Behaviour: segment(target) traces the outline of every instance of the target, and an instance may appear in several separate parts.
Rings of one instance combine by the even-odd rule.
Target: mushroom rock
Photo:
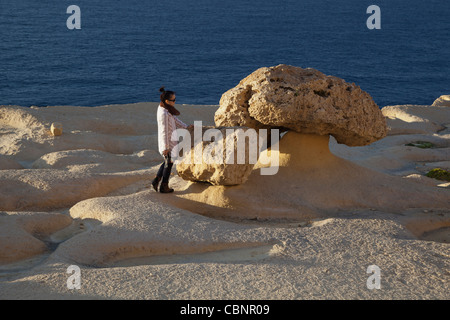
[[[260,68],[244,79],[234,88],[224,93],[220,101],[220,108],[216,111],[214,119],[216,125],[220,130],[239,127],[257,129],[272,129],[291,130],[305,134],[313,134],[325,136],[333,135],[338,143],[344,143],[350,146],[361,146],[369,144],[386,136],[387,132],[386,120],[379,108],[370,96],[354,84],[350,84],[339,78],[325,75],[316,70],[283,65],[267,68]],[[216,185],[233,185],[245,183],[253,167],[251,163],[241,164],[234,164],[219,163],[209,164],[204,162],[194,164],[191,160],[190,164],[177,165],[177,171],[179,176],[186,180],[197,181],[206,181]],[[203,141],[203,148],[207,147]]]
[[[286,65],[260,68],[242,80],[236,87],[229,90],[222,95],[219,108],[215,114],[215,122],[217,126],[247,126],[253,128],[283,128],[307,134],[333,135],[338,143],[342,143],[351,146],[364,146],[385,137],[387,133],[386,121],[381,111],[370,95],[362,90],[357,85],[348,83],[342,79],[332,76],[328,76],[314,69],[309,68],[305,69]]]
[[[443,190],[439,190],[375,171],[334,155],[329,148],[330,134],[339,142],[352,146],[364,146],[382,138],[387,134],[386,120],[381,111],[369,95],[356,86],[338,78],[325,75],[316,70],[280,65],[275,67],[259,69],[241,81],[237,87],[225,92],[220,101],[220,107],[215,114],[216,126],[245,126],[253,128],[270,128],[289,129],[278,142],[261,152],[259,160],[244,183],[236,186],[211,186],[195,184],[185,184],[185,189],[177,196],[177,200],[192,211],[219,218],[246,219],[295,219],[306,220],[326,216],[330,213],[361,208],[368,208],[400,212],[411,207],[423,207],[432,203],[438,207],[448,206],[448,194]],[[261,169],[274,164],[277,168],[272,175],[262,175]],[[263,163],[262,159],[277,159],[277,163]]]
[[[197,142],[196,139],[194,129],[189,130],[191,137],[190,149],[176,163],[176,169],[179,176],[185,180],[200,182],[208,182],[214,185],[237,185],[245,182],[251,173],[259,154],[259,149],[253,149],[253,159],[250,155],[250,144],[244,142],[249,128],[243,127],[224,127],[202,126],[201,131],[201,136]],[[238,151],[239,141],[243,141],[241,150],[246,152],[241,155],[242,161],[238,161]],[[254,134],[257,131],[252,130]]]

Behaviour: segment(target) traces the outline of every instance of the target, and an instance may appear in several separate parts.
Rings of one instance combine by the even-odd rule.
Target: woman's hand
[[[162,152],[163,156],[165,156],[169,155],[170,151],[170,149],[167,149]]]

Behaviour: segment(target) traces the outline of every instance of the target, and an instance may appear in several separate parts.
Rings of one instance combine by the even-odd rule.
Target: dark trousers
[[[162,183],[168,183],[173,163],[171,159],[170,155],[169,155],[165,157],[165,160],[161,165],[157,173],[157,175],[160,179],[162,176]]]

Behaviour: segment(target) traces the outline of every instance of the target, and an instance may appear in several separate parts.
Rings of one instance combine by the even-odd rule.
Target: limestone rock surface
[[[205,182],[208,182],[214,185],[235,185],[244,183],[250,175],[259,155],[258,145],[253,145],[248,141],[244,144],[246,133],[249,128],[243,127],[224,127],[202,126],[202,141],[194,141],[194,129],[191,130],[191,149],[177,161],[176,168],[178,175],[185,180]],[[254,129],[251,133],[257,133]],[[256,147],[250,152],[252,147]],[[253,158],[249,155],[253,154]]]
[[[443,95],[441,96],[433,102],[432,106],[450,106],[450,95]]]
[[[351,146],[362,146],[367,145],[386,136],[387,130],[386,122],[379,108],[368,93],[364,91],[357,85],[348,83],[338,77],[328,76],[317,70],[309,68],[305,69],[298,67],[286,65],[279,65],[274,67],[264,67],[257,70],[245,78],[235,87],[229,90],[222,95],[219,108],[215,114],[215,125],[220,126],[247,126],[253,128],[283,128],[306,134],[333,135],[338,142]]]

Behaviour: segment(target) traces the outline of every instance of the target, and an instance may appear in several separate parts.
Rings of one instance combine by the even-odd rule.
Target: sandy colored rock
[[[95,173],[107,173],[131,171],[148,168],[149,163],[156,163],[161,161],[161,155],[156,150],[143,150],[130,154],[113,154],[105,151],[84,149],[72,150],[58,151],[45,154],[31,164],[31,169],[62,169],[72,171],[79,171]]]
[[[44,242],[48,236],[57,231],[66,227],[71,224],[72,220],[69,216],[58,213],[36,212],[11,212],[7,213],[0,213],[0,244],[0,265],[31,258],[44,253],[49,250]]]
[[[428,133],[435,133],[444,130],[450,123],[450,109],[442,106],[434,106],[432,107],[424,105],[401,105],[399,106],[387,106],[382,109],[382,113],[386,118],[387,123],[389,130],[389,135]]]
[[[401,212],[411,207],[422,207],[428,204],[440,208],[449,207],[449,190],[441,190],[398,177],[394,177],[356,164],[331,153],[329,149],[329,136],[310,135],[290,131],[283,136],[279,143],[279,169],[275,175],[260,175],[260,168],[264,166],[257,162],[247,181],[242,185],[230,187],[212,186],[187,186],[179,196],[182,206],[188,207],[199,202],[208,204],[216,209],[212,213],[207,206],[198,213],[210,215],[217,218],[278,219],[295,219],[304,220],[320,218],[339,210],[374,209],[392,212]],[[361,187],[370,182],[371,188]],[[196,210],[193,206],[190,210]]]
[[[447,129],[409,134],[408,125],[414,128],[419,122],[392,122],[392,129],[406,130],[402,134],[390,135],[367,146],[351,147],[337,143],[334,137],[302,134],[291,132],[285,134],[280,145],[280,166],[276,175],[260,176],[261,163],[257,164],[245,183],[235,186],[218,186],[187,181],[174,174],[169,181],[175,192],[169,195],[156,192],[151,188],[150,180],[163,160],[157,153],[156,102],[86,108],[68,106],[40,108],[0,107],[0,158],[0,166],[0,205],[24,205],[0,213],[0,299],[116,299],[181,300],[250,299],[273,300],[373,299],[400,300],[449,299],[448,274],[450,263],[448,258],[450,218],[448,199],[450,189],[422,177],[424,169],[448,163],[450,135]],[[181,119],[188,124],[201,119],[204,125],[211,126],[218,106],[180,106]],[[442,108],[403,108],[403,114],[420,118],[422,122],[450,123]],[[381,290],[369,290],[367,267],[374,264],[381,268]],[[81,288],[73,291],[67,287],[70,265],[80,266]],[[55,140],[48,129],[52,122],[64,122],[64,134]],[[404,145],[416,141],[430,141],[437,147],[425,149]],[[55,203],[65,206],[57,210],[52,207]],[[28,211],[25,205],[36,206]]]
[[[279,65],[274,67],[260,68],[242,80],[236,87],[229,90],[223,94],[220,100],[220,106],[215,115],[215,123],[219,126],[246,126],[256,128],[269,127],[284,128],[307,134],[332,135],[336,138],[337,142],[352,146],[360,146],[367,145],[384,137],[387,132],[385,120],[379,108],[368,93],[363,91],[359,86],[345,82],[344,80],[333,76],[328,76],[317,70],[309,68],[305,69],[286,65]]]
[[[17,162],[31,164],[43,155],[53,152],[82,149],[98,150],[114,154],[131,154],[152,148],[157,142],[157,128],[156,113],[159,103],[146,102],[131,104],[94,107],[56,106],[40,107],[0,106],[0,121],[2,137],[0,141],[0,155],[12,155]],[[204,106],[186,107],[182,106],[177,106],[183,114],[181,118],[188,124],[192,124],[194,120],[202,119],[204,125],[214,125],[213,117],[218,106]],[[64,124],[64,134],[55,139],[49,129],[53,122],[59,122]],[[164,158],[160,157],[158,162],[162,162]]]
[[[0,170],[11,169],[23,169],[23,166],[21,165],[15,160],[11,157],[3,155],[0,155]]]
[[[450,95],[443,95],[441,96],[433,102],[432,106],[442,106],[449,107],[450,105]]]
[[[204,139],[196,144],[194,142],[194,129],[190,130],[191,138],[191,148],[182,158],[177,161],[176,168],[178,174],[182,179],[193,181],[208,182],[214,185],[236,185],[244,183],[247,179],[257,161],[259,154],[259,140],[257,131],[246,127],[223,127],[203,126],[201,130],[201,134]],[[207,132],[211,132],[211,136],[205,136]],[[255,144],[251,145],[249,141],[254,141]]]
[[[52,123],[50,130],[53,136],[58,136],[62,135],[63,131],[63,127],[61,123]]]
[[[150,179],[151,175],[145,170],[137,170],[129,173],[125,172],[113,173],[91,173],[80,171],[69,171],[46,169],[24,169],[20,170],[0,170],[0,179],[2,183],[0,186],[0,210],[13,211],[53,209],[57,209],[67,207],[73,205],[79,201],[95,196],[102,196],[136,182]]]

